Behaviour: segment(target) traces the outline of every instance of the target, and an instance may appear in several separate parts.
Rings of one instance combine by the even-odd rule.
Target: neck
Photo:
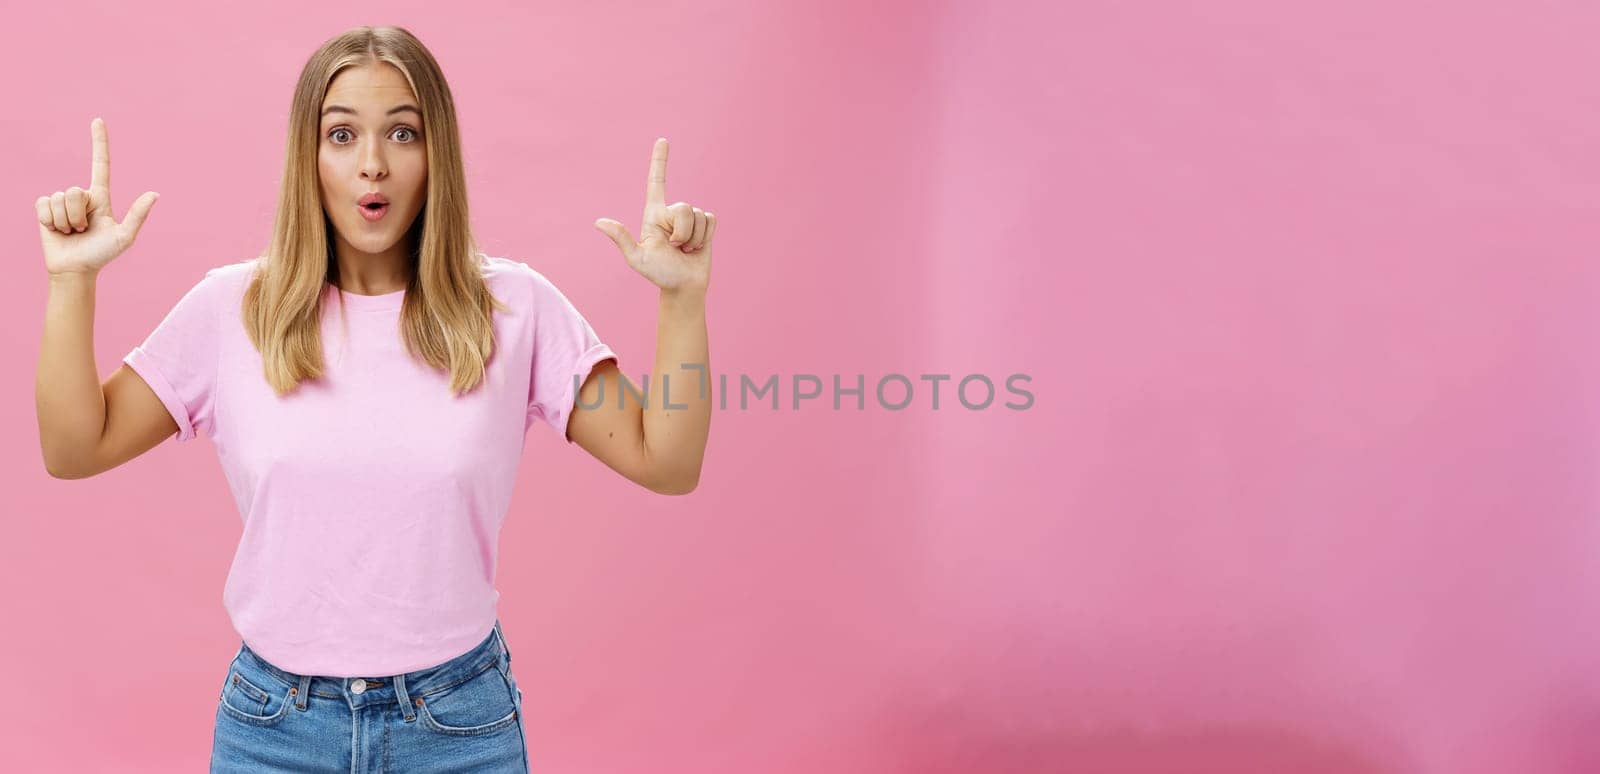
[[[409,243],[404,240],[382,253],[368,253],[360,251],[338,238],[335,247],[335,253],[337,285],[345,292],[363,295],[380,295],[406,289],[410,281],[412,272]]]

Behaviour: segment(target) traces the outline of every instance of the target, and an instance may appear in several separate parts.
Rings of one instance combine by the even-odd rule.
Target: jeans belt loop
[[[413,722],[416,718],[412,701],[407,691],[404,673],[393,676],[393,682],[396,698],[400,706],[405,722]]]

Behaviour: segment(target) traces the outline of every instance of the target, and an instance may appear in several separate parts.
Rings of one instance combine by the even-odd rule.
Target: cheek
[[[413,164],[407,164],[403,170],[396,169],[397,177],[408,182],[407,189],[416,206],[420,206],[421,200],[425,195],[427,188],[427,170],[425,159],[417,161]]]
[[[424,154],[418,153],[402,159],[397,159],[397,168],[393,171],[404,175],[406,179],[411,181],[418,186],[425,184],[427,176],[427,162]]]
[[[318,161],[318,165],[319,185],[325,193],[329,191],[333,181],[338,179],[337,169],[327,156],[319,154]]]

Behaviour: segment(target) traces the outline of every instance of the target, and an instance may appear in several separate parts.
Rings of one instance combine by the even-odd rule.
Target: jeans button
[[[366,688],[366,680],[357,677],[351,684],[351,689],[354,694],[362,694]]]

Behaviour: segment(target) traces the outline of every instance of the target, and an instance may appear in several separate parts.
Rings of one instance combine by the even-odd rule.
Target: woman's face
[[[321,107],[318,165],[322,203],[340,241],[362,253],[376,254],[407,246],[399,245],[421,209],[425,199],[427,170],[421,111],[404,75],[388,62],[346,68],[334,77]],[[375,191],[388,201],[387,206],[372,212],[361,205],[362,197]]]

